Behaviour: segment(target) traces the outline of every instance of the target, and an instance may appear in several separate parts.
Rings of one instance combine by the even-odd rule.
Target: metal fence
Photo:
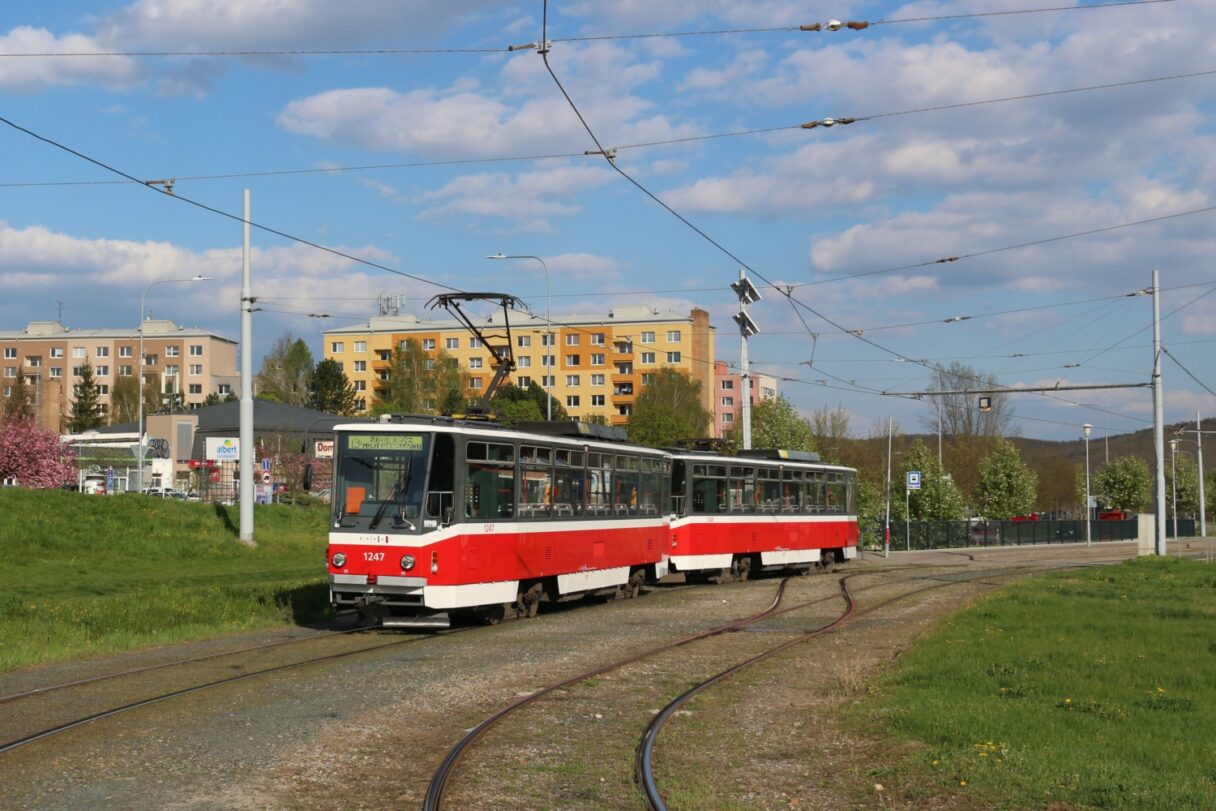
[[[1082,520],[1041,520],[1037,521],[916,521],[907,525],[900,523],[891,525],[891,548],[895,550],[922,550],[948,548],[1053,544],[1086,542],[1086,522]],[[1095,542],[1136,540],[1139,522],[1132,520],[1107,520],[1090,522],[1090,539]],[[1193,533],[1194,520],[1178,519],[1178,534]],[[1172,533],[1173,528],[1171,520],[1166,529]]]

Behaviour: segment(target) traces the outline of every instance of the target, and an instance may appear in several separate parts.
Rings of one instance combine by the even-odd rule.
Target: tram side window
[[[824,490],[824,512],[835,514],[843,513],[846,505],[846,491],[843,473],[829,473],[827,479]]]
[[[551,513],[553,482],[553,471],[550,448],[531,446],[520,446],[520,497],[517,515],[522,518],[548,518]]]
[[[426,505],[426,516],[442,519],[445,523],[451,521],[453,507],[455,466],[455,443],[451,434],[436,434],[431,464],[431,470]]]
[[[757,471],[757,486],[760,502],[760,508],[766,512],[777,512],[782,510],[782,490],[781,473],[780,469],[760,468]]]
[[[554,483],[552,501],[552,512],[555,517],[577,517],[583,514],[586,486],[586,476],[584,466],[584,454],[580,451],[571,451],[562,449],[555,452]]]
[[[514,447],[508,444],[499,443],[469,442],[466,448],[466,473],[464,503],[464,513],[466,517],[487,520],[495,520],[513,517],[515,507],[514,462],[515,456]]]
[[[614,481],[614,496],[615,514],[622,515],[637,514],[638,510],[640,475],[638,457],[632,456],[616,455],[616,475]]]
[[[588,492],[586,513],[593,516],[608,515],[612,512],[613,477],[614,475],[612,454],[588,453],[587,469],[588,483]]]
[[[845,511],[847,515],[857,515],[857,507],[856,503],[857,491],[856,473],[850,472],[845,474],[845,479],[847,490]]]
[[[787,470],[782,472],[781,493],[781,511],[791,513],[800,511],[800,490],[803,478],[803,472],[799,470]]]
[[[755,479],[754,481],[755,469],[751,467],[731,466],[730,471],[730,511],[736,511],[751,512],[755,510],[756,502]]]
[[[823,474],[819,472],[808,472],[802,489],[802,507],[801,511],[805,514],[817,514],[824,512]]]
[[[655,515],[659,513],[662,500],[662,460],[654,458],[642,458],[638,506],[638,513],[645,515]]]
[[[727,511],[727,494],[726,467],[717,465],[693,465],[693,498],[692,513],[714,513]]]

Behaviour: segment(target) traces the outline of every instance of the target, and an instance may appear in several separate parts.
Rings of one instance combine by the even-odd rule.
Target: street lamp
[[[505,255],[501,253],[485,257],[489,259],[502,260],[532,259],[540,263],[546,273],[546,296],[547,300],[546,311],[546,333],[549,346],[545,351],[546,355],[556,351],[552,345],[553,339],[551,316],[551,278],[548,266],[540,257],[532,255]],[[555,373],[555,366],[551,364],[546,366],[542,360],[542,370],[549,371],[545,375],[546,407],[546,419],[552,420],[552,401],[551,388],[553,377]]]
[[[1091,545],[1091,510],[1090,505],[1091,501],[1090,488],[1089,439],[1093,426],[1087,423],[1082,426],[1085,442],[1086,469],[1085,478],[1086,482],[1085,493],[1086,543],[1087,541],[1087,547]]]
[[[144,410],[143,406],[144,398],[144,320],[146,295],[151,288],[159,284],[194,282],[211,280],[212,277],[197,275],[187,279],[167,279],[154,281],[147,285],[141,295],[139,321],[139,355],[137,364],[138,376],[138,441],[137,492],[142,493],[144,481],[143,475],[144,465]]]
[[[1170,439],[1169,443],[1171,454],[1171,480],[1172,502],[1173,524],[1173,536],[1176,542],[1178,537],[1177,522],[1177,493],[1176,470],[1176,459],[1178,439]]]

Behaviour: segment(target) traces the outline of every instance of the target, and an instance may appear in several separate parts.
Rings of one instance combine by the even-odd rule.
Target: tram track
[[[866,572],[850,573],[840,578],[841,597],[845,600],[845,609],[830,621],[769,648],[703,680],[675,698],[656,714],[643,733],[636,749],[635,778],[645,797],[647,807],[655,811],[666,811],[667,806],[661,796],[654,776],[652,761],[655,744],[667,721],[692,699],[747,668],[767,660],[793,647],[843,627],[888,605],[932,591],[958,585],[979,583],[998,587],[1005,584],[987,584],[984,579],[1046,571],[1065,570],[1076,566],[1038,568],[1022,567],[1009,567],[1003,572],[984,572],[971,577],[958,577],[951,579],[927,576],[900,578],[883,584],[926,579],[938,581],[929,585],[887,598],[861,611],[847,583],[852,579],[870,574]],[[867,591],[878,586],[870,586],[857,591]]]
[[[172,690],[161,690],[134,700],[117,703],[30,731],[0,743],[0,755],[91,723],[169,700],[260,677],[384,650],[465,632],[472,628],[460,628],[428,635],[403,638],[392,638],[388,641],[320,655],[311,656],[218,678],[207,679]],[[253,646],[151,665],[28,690],[3,697],[0,702],[16,703],[21,706],[54,693],[95,686],[99,683],[143,676],[153,672],[194,665],[215,665],[224,658],[308,643],[330,642],[337,638],[377,630],[369,626],[349,629],[311,637],[281,641],[269,645]],[[26,714],[39,716],[36,708]],[[11,710],[6,725],[13,723]]]
[[[562,689],[699,641],[746,629],[762,621],[838,599],[840,595],[835,593],[785,607],[781,605],[788,583],[795,578],[786,577],[781,580],[769,605],[756,613],[611,661],[537,689],[515,699],[467,731],[447,753],[431,777],[422,806],[428,811],[439,811],[444,805],[448,787],[461,761],[485,736],[492,728],[508,717],[531,704]],[[964,568],[956,563],[920,567],[898,566],[852,573],[841,578],[904,572],[914,568],[945,569]],[[979,573],[975,577],[988,577],[1026,573],[1036,570],[1028,566],[1008,566]],[[923,580],[927,575],[913,575],[905,578],[884,581],[855,591],[866,591],[906,580]],[[968,581],[954,580],[947,583],[935,584],[937,588]]]

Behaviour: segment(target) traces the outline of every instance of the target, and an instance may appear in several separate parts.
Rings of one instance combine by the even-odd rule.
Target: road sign
[[[262,459],[262,471],[271,471],[271,459],[267,457]]]
[[[263,472],[261,479],[262,483],[268,485],[271,483],[272,479],[270,472],[266,471],[267,472]]]
[[[907,471],[906,476],[906,488],[909,490],[917,490],[921,489],[921,471]]]

